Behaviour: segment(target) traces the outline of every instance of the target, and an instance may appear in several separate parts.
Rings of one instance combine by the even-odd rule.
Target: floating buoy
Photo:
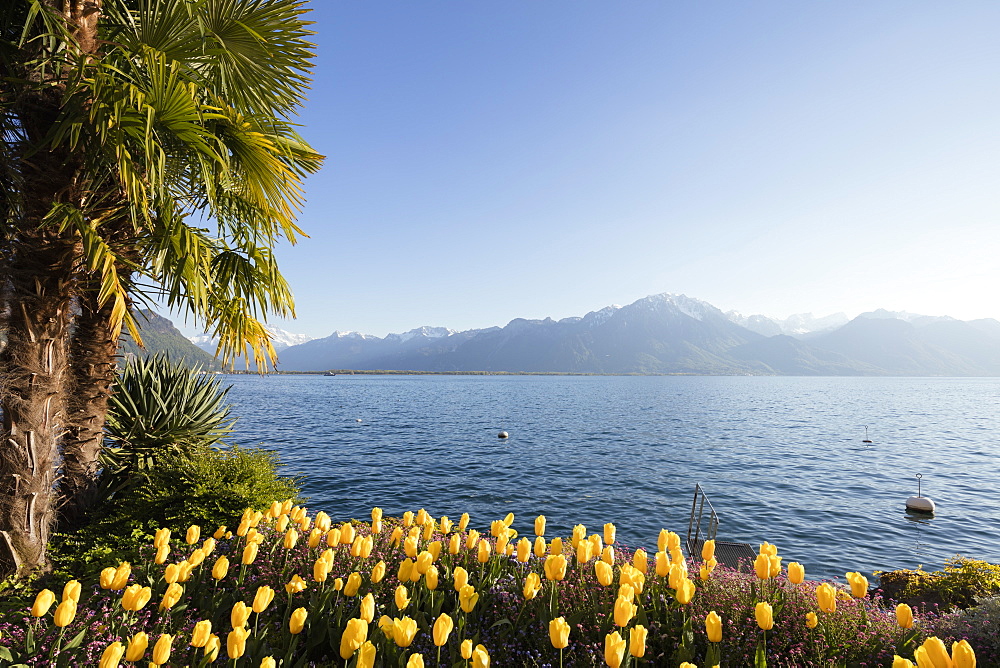
[[[917,496],[909,497],[906,502],[906,506],[907,510],[923,513],[933,514],[935,511],[935,505],[932,499],[922,496],[920,492],[920,482],[923,475],[918,473],[916,476],[918,483],[918,492]]]
[[[362,421],[362,419],[358,418],[356,420],[357,423],[361,423]]]
[[[509,436],[508,432],[504,431],[500,431],[498,434],[498,438],[501,439],[507,439]]]
[[[862,441],[862,442],[867,444],[871,444],[872,442],[868,437],[868,427],[864,425],[865,433],[865,437]]]

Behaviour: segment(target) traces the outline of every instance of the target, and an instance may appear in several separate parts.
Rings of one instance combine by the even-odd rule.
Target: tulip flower
[[[577,544],[576,551],[576,556],[577,564],[582,566],[589,562],[591,556],[592,544],[588,541],[581,541]]]
[[[406,664],[405,668],[425,668],[425,665],[422,654],[418,653],[414,653],[409,656]]]
[[[171,530],[166,528],[160,528],[155,533],[154,542],[154,546],[158,548],[168,544],[171,536]]]
[[[228,573],[229,565],[229,559],[225,556],[220,556],[216,561],[213,567],[211,574],[214,579],[219,580],[225,578]]]
[[[230,632],[227,637],[227,653],[230,659],[238,659],[242,657],[246,649],[246,641],[249,635],[249,630],[239,627]]]
[[[613,580],[613,571],[610,565],[603,561],[596,561],[594,566],[597,579],[600,585],[605,587],[610,586]]]
[[[383,516],[383,509],[379,507],[373,507],[371,513],[371,518],[372,522],[382,521]]]
[[[277,663],[273,657],[268,656],[261,660],[260,668],[277,668]]]
[[[217,529],[213,534],[213,539],[220,540],[224,538],[227,532],[227,525],[220,525]]]
[[[461,535],[457,533],[451,535],[449,539],[449,546],[448,551],[450,555],[455,555],[459,554],[461,547]]]
[[[397,572],[397,579],[401,582],[406,582],[410,581],[410,574],[415,564],[411,559],[403,559],[401,562]]]
[[[99,577],[99,583],[102,589],[110,589],[115,577],[116,571],[115,567],[107,567],[102,570]]]
[[[771,578],[777,577],[781,572],[782,568],[781,566],[782,558],[777,555],[770,555],[769,558],[770,563],[769,576]]]
[[[168,558],[170,553],[170,549],[169,545],[163,545],[156,548],[156,552],[154,558],[154,563],[158,565],[162,565]]]
[[[177,582],[180,576],[180,565],[175,563],[176,564],[169,564],[165,567],[163,579],[169,584]]]
[[[618,596],[624,597],[629,601],[634,603],[635,597],[635,590],[631,585],[627,584],[621,584],[618,591]]]
[[[372,569],[371,574],[371,583],[377,584],[381,582],[385,575],[386,571],[386,565],[384,561],[380,560]]]
[[[682,605],[686,605],[692,601],[696,591],[696,586],[694,582],[688,578],[684,578],[675,592],[675,599]]]
[[[952,658],[955,668],[975,668],[976,664],[976,659],[974,651],[968,642],[963,639],[952,645]]]
[[[678,589],[687,577],[686,567],[683,561],[679,562],[672,562],[668,576],[668,585],[674,589]]]
[[[767,631],[773,629],[773,614],[771,605],[766,602],[758,602],[755,607],[755,616],[758,626],[763,630]]]
[[[467,613],[471,613],[479,599],[479,594],[477,593],[472,585],[465,585],[459,592],[459,599],[462,610]]]
[[[586,538],[586,527],[582,524],[577,524],[573,528],[571,539],[571,546],[575,549],[579,542]]]
[[[489,668],[490,664],[490,656],[484,645],[478,644],[472,652],[471,658],[472,662],[472,668]]]
[[[342,578],[335,578],[333,586],[334,590],[339,592],[343,589],[344,583]]]
[[[759,579],[764,580],[770,578],[771,566],[770,556],[763,553],[761,553],[756,556],[754,563],[754,567],[755,573]]]
[[[54,615],[54,623],[56,627],[65,627],[73,621],[76,615],[77,609],[77,604],[75,600],[71,599],[67,599],[58,605]]]
[[[591,546],[591,554],[597,557],[600,557],[605,546],[601,536],[596,534],[592,534],[589,539]]]
[[[637,625],[630,630],[629,649],[630,654],[635,657],[640,658],[644,656],[646,648],[646,642],[648,631],[643,625]]]
[[[804,568],[799,562],[789,562],[787,569],[787,574],[789,582],[793,584],[799,584],[803,582],[805,573]]]
[[[192,545],[198,541],[200,537],[200,525],[191,524],[187,530],[186,535],[186,542],[188,545]]]
[[[325,582],[328,578],[331,568],[331,563],[322,558],[318,558],[314,563],[313,568],[313,579],[317,582]]]
[[[535,518],[534,523],[534,531],[535,535],[539,537],[544,536],[545,532],[546,524],[546,518],[544,515],[540,515]]]
[[[549,545],[549,554],[555,556],[562,555],[563,551],[563,541],[561,537],[556,537],[552,539]]]
[[[194,626],[192,632],[192,638],[190,642],[190,646],[198,648],[204,647],[208,642],[211,636],[212,625],[210,620],[200,620]]]
[[[570,625],[566,622],[564,617],[558,617],[551,620],[549,624],[549,632],[550,640],[554,648],[561,650],[567,647],[570,630]]]
[[[375,606],[375,601],[372,593],[368,593],[362,598],[359,609],[359,617],[369,623],[370,623],[374,620]]]
[[[524,586],[522,590],[523,595],[526,600],[533,600],[541,588],[541,583],[540,576],[536,573],[532,572],[527,575]]]
[[[904,629],[910,629],[913,625],[913,615],[912,610],[908,604],[901,603],[896,606],[896,618],[899,626]]]
[[[544,562],[544,569],[547,580],[554,581],[560,581],[565,578],[566,568],[566,558],[561,554],[549,555]]]
[[[110,586],[106,588],[116,591],[124,589],[127,583],[131,573],[131,566],[129,562],[122,562],[115,570]]]
[[[945,645],[938,637],[931,637],[926,639],[922,645],[915,650],[914,655],[918,668],[954,668],[954,662]]]
[[[477,552],[477,559],[479,563],[485,563],[489,561],[491,554],[491,545],[487,540],[483,539],[479,541]]]
[[[432,634],[434,644],[439,647],[444,646],[447,642],[450,634],[454,627],[454,623],[451,617],[445,613],[441,613],[433,625]]]
[[[614,621],[617,626],[622,627],[627,626],[638,610],[638,606],[633,603],[624,596],[619,595],[614,605]]]
[[[405,585],[401,584],[396,587],[395,592],[394,599],[397,609],[402,611],[408,606],[410,601],[407,589]]]
[[[817,587],[816,593],[818,606],[822,612],[829,613],[833,613],[836,609],[836,591],[834,587],[828,583],[823,583]]]
[[[402,619],[394,620],[393,627],[393,636],[397,645],[404,648],[409,647],[415,636],[418,627],[414,619],[404,616]]]
[[[655,567],[657,576],[664,577],[668,575],[670,571],[671,562],[665,551],[658,551],[655,555]]]
[[[247,565],[252,564],[256,559],[258,551],[258,546],[255,542],[250,544],[246,545],[242,553],[242,564]]]
[[[376,652],[376,648],[369,640],[362,644],[359,650],[356,668],[374,668]]]
[[[127,646],[124,658],[126,662],[130,662],[134,663],[140,661],[143,657],[148,646],[148,635],[143,632],[139,632],[131,638]]]
[[[249,618],[253,608],[247,606],[243,601],[239,601],[233,605],[231,612],[231,623],[234,629],[237,628],[244,628]]]
[[[467,570],[460,566],[456,566],[453,572],[453,576],[454,588],[456,591],[460,591],[462,587],[468,584],[468,580],[469,576]]]
[[[173,636],[168,634],[162,634],[158,639],[154,646],[152,653],[151,662],[158,666],[166,663],[170,658]]]
[[[618,631],[607,634],[605,640],[604,657],[606,664],[612,668],[619,668],[623,660],[626,647],[626,642],[621,636]]]
[[[715,611],[711,611],[706,617],[705,623],[707,636],[710,642],[721,642],[722,638],[722,619]]]
[[[436,566],[431,565],[425,575],[425,584],[428,589],[433,591],[433,590],[437,589],[439,582],[439,572]]]
[[[264,611],[273,600],[275,595],[274,590],[268,586],[260,586],[257,590],[251,607],[254,612],[259,614]]]
[[[894,655],[893,663],[892,664],[892,668],[915,668],[913,662],[898,655]]]
[[[648,558],[646,552],[640,548],[636,550],[633,556],[633,567],[645,575],[648,570]]]
[[[766,542],[764,542],[760,547],[759,553],[764,554],[769,556],[773,556],[777,555],[777,547]]]
[[[132,611],[139,611],[150,601],[152,591],[150,587],[142,587],[137,584],[133,584],[125,589],[122,598],[122,606],[125,610]]]
[[[713,558],[715,553],[715,539],[703,541],[702,550],[702,558],[705,562]]]
[[[680,549],[680,539],[679,535],[672,531],[668,531],[666,537],[666,551],[673,552]]]
[[[31,615],[38,618],[46,615],[51,607],[55,600],[55,594],[51,590],[43,589],[37,594],[33,605],[31,609]]]
[[[352,597],[356,595],[362,583],[362,579],[359,572],[355,571],[350,574],[347,579],[343,591],[345,596]]]
[[[108,645],[102,654],[99,664],[99,668],[118,668],[121,660],[124,654],[125,649],[122,643],[117,641]]]
[[[806,620],[806,626],[811,629],[816,627],[818,624],[818,618],[815,612],[810,612],[805,614]]]
[[[429,518],[427,523],[424,525],[423,538],[426,541],[430,541],[436,529],[434,519]]]
[[[546,541],[542,536],[537,536],[533,544],[533,553],[536,557],[540,558],[546,555],[547,549]]]
[[[340,530],[341,534],[341,544],[353,544],[356,535],[356,531],[354,525],[348,522],[342,525]]]
[[[172,583],[167,588],[161,600],[159,607],[162,610],[170,609],[178,602],[183,594],[183,589],[180,584]]]
[[[359,618],[353,618],[348,621],[342,636],[340,647],[340,657],[346,660],[350,658],[361,646],[367,639],[368,629],[368,623],[365,619]]]
[[[301,592],[307,588],[307,584],[298,574],[294,574],[291,580],[285,585],[286,593],[290,595]]]
[[[530,557],[531,551],[531,543],[526,537],[522,537],[516,544],[516,558],[519,563],[527,563]]]
[[[296,635],[302,632],[307,616],[307,610],[303,607],[298,607],[292,614],[289,620],[289,629],[291,634]]]
[[[851,587],[852,596],[856,598],[863,598],[867,596],[869,584],[867,578],[857,572],[850,572],[845,575]]]
[[[450,533],[454,523],[453,523],[448,516],[442,516],[439,521],[440,529],[443,534],[447,534]]]

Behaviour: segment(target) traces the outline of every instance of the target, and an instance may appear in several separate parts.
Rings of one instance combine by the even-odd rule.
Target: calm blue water
[[[302,473],[310,507],[343,518],[365,518],[375,504],[391,515],[425,507],[433,515],[471,513],[474,526],[484,527],[513,510],[516,530],[530,533],[534,516],[547,515],[551,534],[568,535],[573,524],[584,523],[592,533],[607,521],[617,524],[619,541],[654,549],[660,528],[686,533],[694,485],[700,481],[721,517],[718,539],[756,544],[764,540],[777,544],[786,560],[801,561],[812,578],[918,566],[936,568],[956,553],[1000,563],[1000,379],[898,378],[457,376],[341,376],[230,376],[238,442],[277,449],[289,472]],[[915,473],[923,473],[923,493],[937,502],[935,518],[918,522],[904,513],[905,498],[916,493]],[[861,444],[867,424],[873,446]],[[511,433],[507,441],[497,440],[500,428]]]

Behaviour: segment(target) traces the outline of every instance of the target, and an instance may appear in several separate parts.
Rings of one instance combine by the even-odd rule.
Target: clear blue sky
[[[961,318],[1000,317],[1000,2],[617,2],[537,0],[478,2],[326,0],[312,2],[318,52],[312,92],[300,118],[303,134],[327,159],[324,169],[307,182],[308,203],[299,220],[310,238],[278,255],[297,298],[298,321],[274,324],[318,337],[349,330],[382,335],[428,324],[463,329],[504,324],[514,317],[565,317],[661,292],[685,293],[724,308],[781,317],[803,311],[856,313],[880,307]]]

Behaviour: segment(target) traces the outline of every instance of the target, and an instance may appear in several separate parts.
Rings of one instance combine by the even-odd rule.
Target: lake
[[[955,553],[1000,563],[1000,378],[903,378],[496,376],[238,375],[222,377],[239,420],[234,440],[243,445],[261,445],[279,452],[287,473],[303,474],[303,489],[312,510],[325,510],[336,519],[366,519],[375,504],[391,516],[423,507],[435,516],[471,513],[473,527],[488,528],[490,521],[515,512],[514,528],[530,535],[535,515],[548,516],[548,536],[569,535],[575,523],[599,534],[605,521],[617,524],[619,542],[653,551],[660,528],[686,533],[695,483],[702,484],[721,519],[718,539],[756,544],[766,540],[777,545],[784,559],[804,563],[808,577],[842,577],[844,572],[939,567]],[[905,498],[915,494],[917,473],[922,474],[922,492],[938,505],[933,519],[913,517],[904,511]],[[511,435],[506,441],[496,438],[501,428]],[[872,444],[864,444],[866,424]]]

